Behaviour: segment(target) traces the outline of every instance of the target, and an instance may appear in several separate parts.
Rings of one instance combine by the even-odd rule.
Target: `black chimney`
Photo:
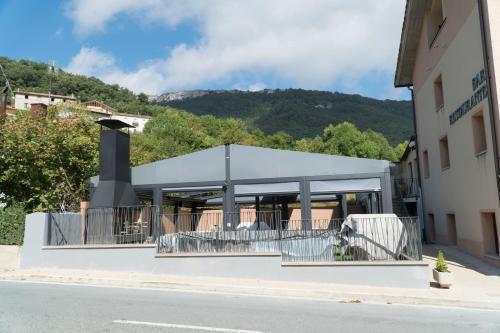
[[[92,196],[90,203],[90,208],[105,208],[129,206],[134,206],[139,204],[137,197],[131,185],[131,175],[129,163],[130,153],[130,135],[118,129],[134,127],[117,119],[102,119],[95,122],[101,125],[100,138],[100,148],[99,161],[100,165],[99,182]],[[107,128],[103,130],[103,126]]]

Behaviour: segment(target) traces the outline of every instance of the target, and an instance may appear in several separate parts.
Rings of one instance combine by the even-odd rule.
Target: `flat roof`
[[[360,178],[370,178],[382,176],[389,171],[389,161],[331,155],[274,149],[240,145],[230,145],[230,178],[232,182],[261,184],[277,182],[296,182],[307,177],[322,177],[326,179],[337,179],[343,177],[347,179]],[[131,168],[132,185],[138,187],[158,186],[179,188],[193,186],[212,186],[224,184],[226,176],[226,170],[225,145],[215,147],[188,154],[138,166]],[[90,179],[91,183],[96,187],[98,182],[98,175]]]
[[[14,91],[14,95],[30,95],[39,96],[56,98],[60,98],[67,99],[75,100],[77,99],[73,96],[68,96],[53,94],[44,93],[34,92],[18,91]]]

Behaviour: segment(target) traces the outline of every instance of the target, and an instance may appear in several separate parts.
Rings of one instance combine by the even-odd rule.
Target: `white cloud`
[[[102,32],[121,15],[128,15],[140,24],[163,24],[171,27],[186,20],[191,20],[200,26],[201,39],[194,45],[176,45],[165,59],[153,59],[141,64],[136,71],[125,73],[119,69],[111,56],[91,48],[82,48],[67,69],[78,72],[90,72],[108,82],[118,83],[136,91],[152,93],[174,90],[195,88],[209,83],[230,81],[243,73],[256,77],[270,76],[304,88],[319,89],[334,85],[341,86],[355,86],[373,70],[390,73],[394,72],[404,7],[404,1],[384,0],[371,1],[361,0],[251,0],[225,0],[211,1],[173,0],[169,1],[153,0],[120,0],[74,0],[67,9],[67,14],[74,22],[77,33],[84,35]],[[96,60],[95,66],[90,64],[92,60]]]

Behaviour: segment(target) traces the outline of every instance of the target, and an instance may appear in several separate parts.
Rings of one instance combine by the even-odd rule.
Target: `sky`
[[[393,83],[405,4],[403,0],[195,0],[75,0],[69,1],[47,0],[0,0],[0,55],[15,59],[26,59],[56,64],[58,68],[74,73],[97,77],[108,83],[116,83],[138,93],[157,94],[182,90],[203,89],[227,89],[254,90],[281,88],[297,88],[355,93],[381,99],[409,99],[406,89],[394,89]]]

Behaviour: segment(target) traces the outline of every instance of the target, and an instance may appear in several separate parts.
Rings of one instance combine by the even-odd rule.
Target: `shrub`
[[[439,272],[449,272],[448,269],[447,264],[445,260],[444,255],[442,251],[439,251],[437,257],[436,265],[435,269]]]
[[[25,217],[25,213],[24,206],[20,204],[15,204],[5,208],[0,208],[0,245],[21,245],[23,241],[24,231]]]

